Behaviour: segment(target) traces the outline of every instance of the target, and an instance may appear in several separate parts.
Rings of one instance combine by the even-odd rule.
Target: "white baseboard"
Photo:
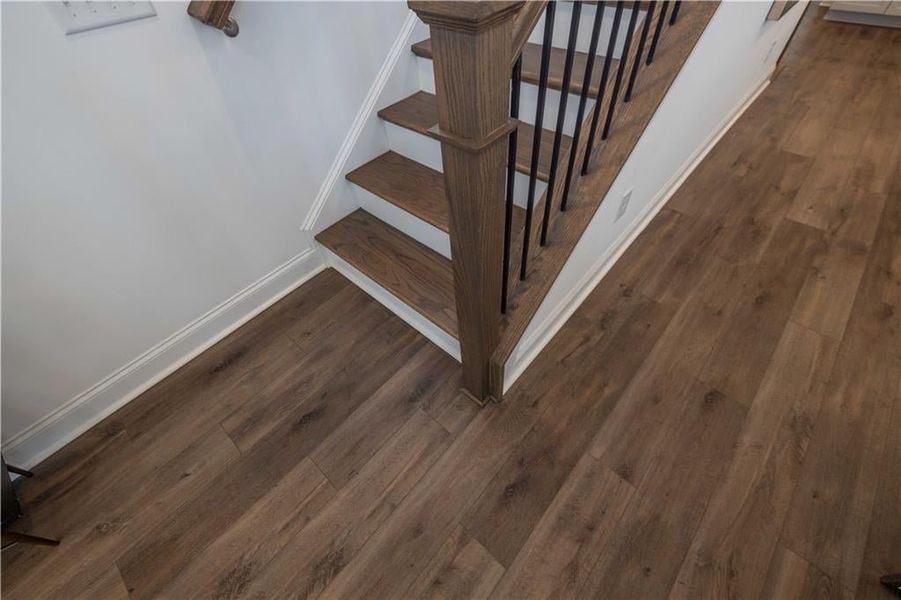
[[[454,338],[369,277],[327,249],[323,248],[323,252],[327,257],[328,264],[333,267],[369,295],[424,336],[449,355],[459,362],[461,358],[460,347],[458,340]]]
[[[830,9],[824,17],[827,21],[893,28],[901,28],[901,17],[890,15],[865,13]]]
[[[578,308],[656,215],[726,133],[769,84],[772,74],[771,70],[764,78],[711,133],[687,159],[655,196],[613,243],[604,252],[559,304],[528,338],[523,339],[517,346],[513,360],[505,367],[504,392],[508,390]]]
[[[276,269],[197,319],[25,430],[3,443],[3,456],[14,464],[28,468],[37,464],[229,334],[293,290],[324,268],[325,264],[322,256],[310,238],[308,248]]]

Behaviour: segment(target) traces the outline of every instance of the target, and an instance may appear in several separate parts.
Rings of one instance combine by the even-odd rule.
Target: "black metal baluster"
[[[545,27],[543,41],[535,122],[533,132],[532,152],[529,176],[529,182],[520,274],[520,279],[524,280],[526,276],[528,255],[533,214],[534,210],[534,201],[543,127],[544,106],[547,88],[547,83],[553,33],[553,27],[556,1],[552,0],[547,5],[545,16]]]
[[[630,102],[638,71],[642,60],[642,56],[650,29],[650,25],[652,20],[655,6],[655,0],[649,0],[643,25],[635,60],[634,60],[627,89],[624,98],[624,102]]]
[[[545,202],[540,237],[540,245],[545,246],[547,242],[547,235],[557,172],[568,98],[570,90],[573,62],[575,54],[582,1],[576,0],[572,5],[572,15],[564,67],[563,79],[560,94],[560,98],[550,165],[548,184],[545,195]],[[572,153],[575,148],[570,148]]]
[[[633,5],[626,36],[618,67],[613,89],[609,104],[601,139],[606,140],[609,134],[613,116],[615,112],[616,105],[619,95],[625,69],[628,58],[635,27],[637,22],[638,10],[637,3]]]
[[[593,70],[605,6],[605,2],[599,2],[596,8],[596,12],[589,46],[587,62],[582,84],[579,106],[575,126],[564,186],[560,207],[561,211],[565,211],[571,184],[572,176],[576,159],[576,151],[579,143],[583,120],[592,78]]]
[[[504,235],[501,312],[506,314],[507,304],[510,254],[512,231],[512,224],[514,187],[516,168],[516,160],[518,137],[518,128],[514,128],[509,135],[507,175],[505,225]],[[510,117],[518,120],[519,114],[522,62],[522,56],[520,55],[513,67],[512,73]]]
[[[616,10],[604,62],[598,94],[594,108],[591,125],[589,131],[589,137],[583,162],[581,174],[586,175],[588,171],[588,167],[594,143],[601,107],[604,97],[612,60],[612,56],[614,51],[622,15],[624,2],[622,0],[618,0],[616,6]]]
[[[669,24],[672,25],[676,24],[678,14],[681,6],[681,0],[675,0],[673,7],[672,15],[671,13]]]
[[[667,10],[668,10],[669,0],[663,0],[661,8],[661,12],[655,28],[655,31],[646,61],[646,65],[650,65],[653,61],[656,51],[657,46],[661,33],[663,25],[666,20]]]

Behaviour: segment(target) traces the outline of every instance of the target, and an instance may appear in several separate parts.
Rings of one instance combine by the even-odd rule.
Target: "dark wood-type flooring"
[[[19,528],[63,539],[59,548],[19,546],[3,552],[3,598],[294,597],[388,598],[443,597],[654,598],[671,597],[887,597],[878,576],[901,566],[901,31],[823,22],[811,7],[786,57],[784,70],[704,161],[511,390],[505,403],[478,409],[458,393],[459,365],[331,269],[323,273],[37,467],[20,489],[28,515]]]

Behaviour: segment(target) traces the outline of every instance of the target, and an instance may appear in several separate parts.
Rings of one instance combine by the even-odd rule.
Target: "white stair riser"
[[[453,358],[460,363],[461,355],[459,342],[391,292],[327,248],[325,248],[328,263],[374,299],[418,331]]]
[[[405,210],[357,185],[353,184],[355,196],[361,208],[419,242],[449,259],[451,258],[450,241],[448,234]]]
[[[558,2],[554,22],[554,30],[552,42],[553,47],[565,49],[567,45],[572,15],[572,4]],[[591,33],[596,12],[595,6],[583,5],[580,16],[579,31],[576,46],[577,51],[587,53],[589,49]],[[615,11],[615,7],[608,7],[603,18],[597,51],[601,55],[605,54],[609,43]],[[627,8],[623,10],[620,27],[613,53],[614,58],[620,57],[625,38],[625,33],[632,10]],[[528,41],[539,45],[543,43],[545,16],[542,16],[530,36]],[[644,11],[640,11],[638,22],[639,26],[643,18]],[[635,30],[640,31],[637,25]]]
[[[530,84],[523,84],[521,88],[520,103],[520,120],[534,126],[536,122],[536,117],[538,102],[538,87]],[[556,130],[557,119],[559,112],[560,99],[562,95],[559,91],[549,88],[546,93],[544,111],[541,128],[549,130]],[[580,98],[577,94],[568,94],[565,115],[563,131],[566,135],[572,136],[574,132]],[[594,105],[594,100],[589,97],[587,100],[584,119],[590,118],[590,112]]]
[[[524,81],[521,86],[520,103],[520,120],[534,126],[536,119],[538,92],[538,86]],[[561,95],[558,90],[548,88],[546,93],[543,120],[543,129],[555,130]],[[567,98],[566,115],[564,123],[564,133],[571,136],[574,131],[580,97],[579,95],[570,93]],[[435,94],[434,79],[431,61],[420,57],[418,60],[420,68],[420,81],[422,90]],[[595,82],[600,76],[600,69],[604,66],[601,58],[594,66]],[[586,104],[586,116],[594,103],[593,99],[589,98]],[[584,76],[584,71],[575,74],[580,82]]]
[[[384,122],[390,149],[397,153],[443,173],[440,142],[432,138],[388,122]],[[514,203],[519,206],[526,207],[529,176],[516,171],[514,183]],[[545,182],[536,179],[535,203],[539,201],[547,186]],[[561,169],[565,167],[561,162]]]

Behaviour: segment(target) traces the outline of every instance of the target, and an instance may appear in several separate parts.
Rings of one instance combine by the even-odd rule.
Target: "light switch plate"
[[[68,35],[154,16],[158,13],[150,1],[126,1],[64,0],[52,2],[48,4],[66,33]]]

